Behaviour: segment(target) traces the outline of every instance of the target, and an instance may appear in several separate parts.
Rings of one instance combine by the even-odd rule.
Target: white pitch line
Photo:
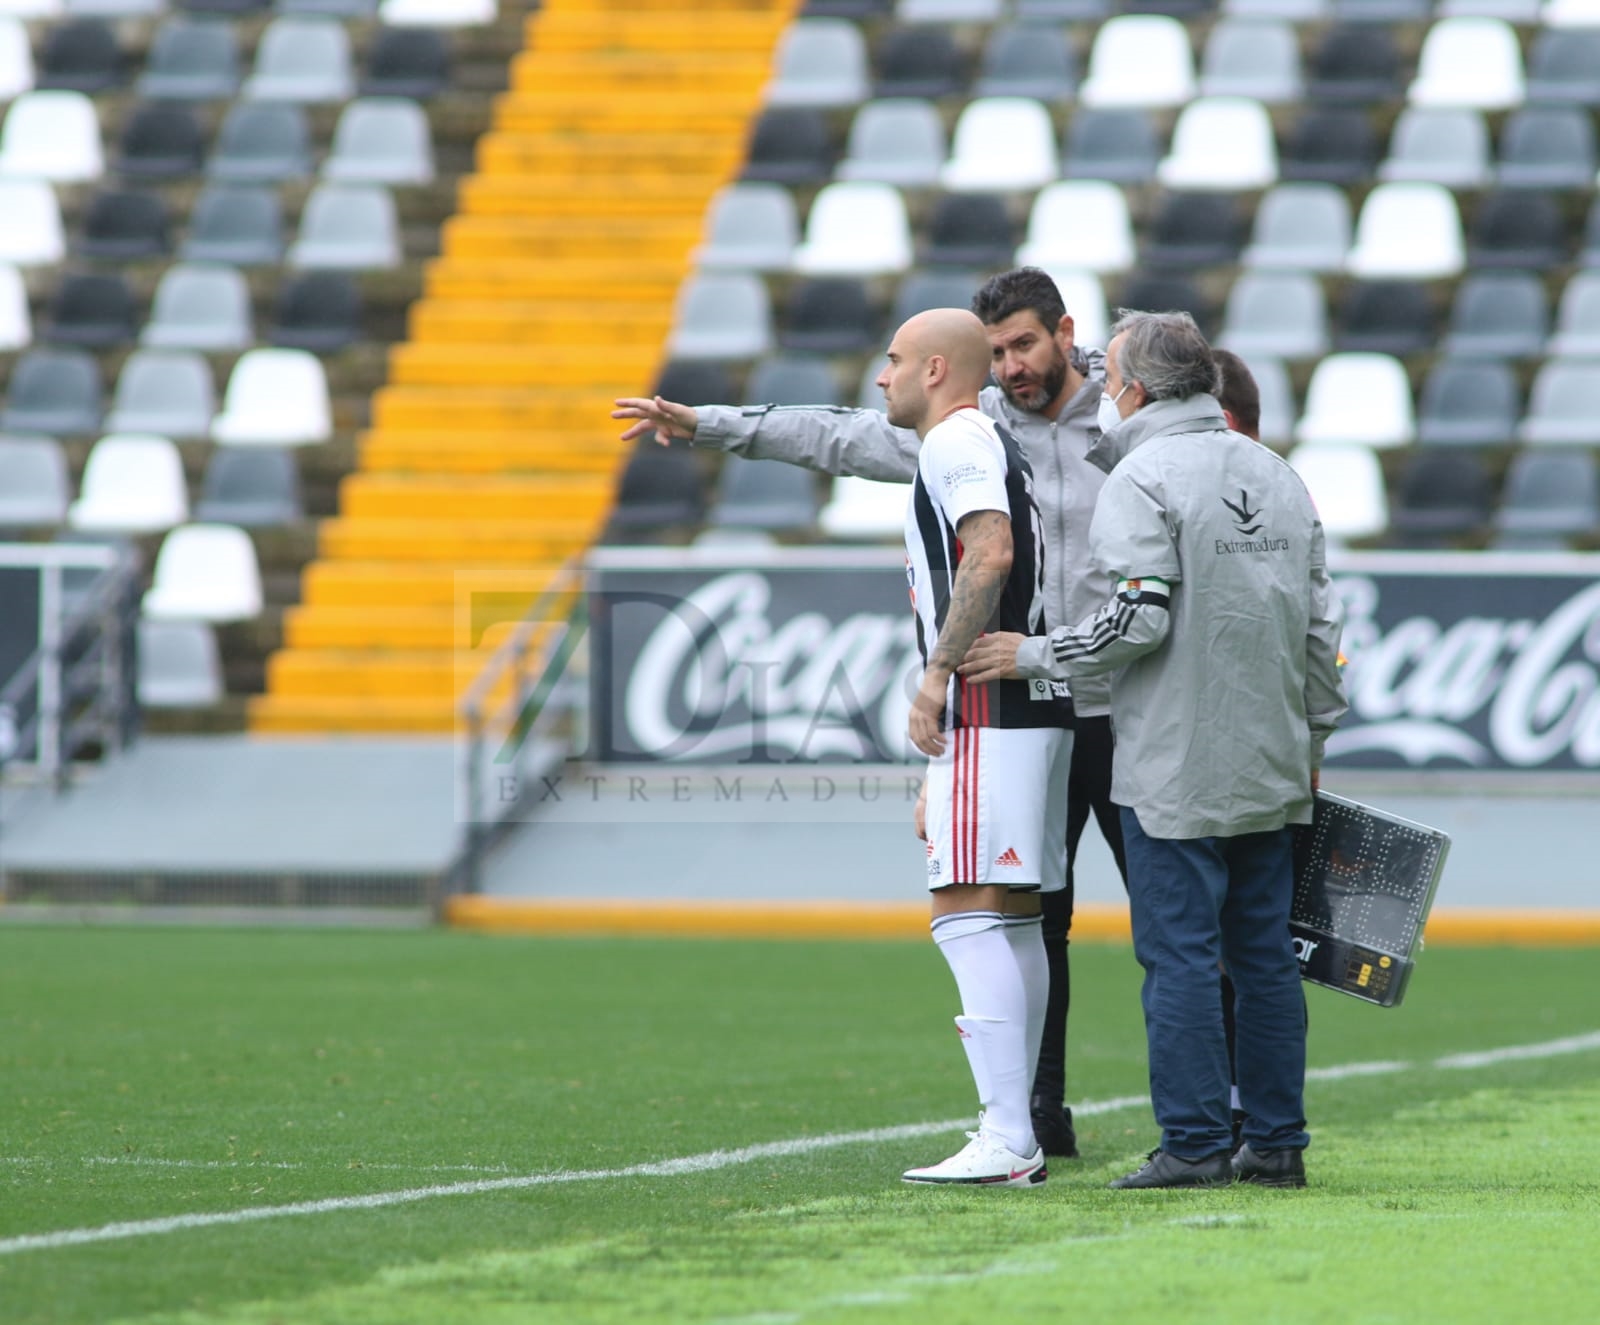
[[[606,1170],[563,1170],[273,1206],[141,1220],[0,1239],[0,1256],[296,1216],[383,1208],[439,1198],[535,1188],[545,1185],[636,1177],[666,1177],[714,1171],[762,1159],[783,1158],[851,1145],[887,1142],[939,1134],[964,1127],[971,1119],[967,1118],[789,1139]],[[1544,1042],[1441,1057],[1419,1064],[1400,1061],[1360,1062],[1308,1070],[1307,1079],[1326,1081],[1397,1073],[1418,1068],[1468,1069],[1508,1062],[1564,1056],[1600,1048],[1600,1031]],[[1148,1104],[1146,1095],[1117,1097],[1074,1106],[1074,1116],[1092,1116]]]

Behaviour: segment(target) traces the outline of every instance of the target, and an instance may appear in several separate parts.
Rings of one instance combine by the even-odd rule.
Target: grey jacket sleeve
[[[1314,770],[1322,765],[1325,741],[1349,707],[1338,662],[1342,632],[1342,608],[1332,588],[1323,560],[1323,532],[1319,523],[1315,529],[1306,660],[1305,705],[1311,740],[1311,763]]]
[[[1059,627],[1047,637],[1032,637],[1018,647],[1017,668],[1025,677],[1057,680],[1106,674],[1161,646],[1170,631],[1170,601],[1166,586],[1158,581],[1141,584],[1136,581],[1123,588],[1097,613],[1073,627]]]
[[[918,466],[919,442],[915,431],[892,426],[880,411],[837,407],[733,406],[697,406],[698,421],[693,445],[730,451],[751,459],[772,459],[836,475],[849,475],[883,481],[912,482]]]

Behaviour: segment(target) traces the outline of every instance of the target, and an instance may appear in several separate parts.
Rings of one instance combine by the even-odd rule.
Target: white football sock
[[[1028,999],[1021,970],[1005,932],[1005,919],[999,912],[963,912],[935,918],[932,933],[956,979],[964,1015],[957,1020],[989,1129],[999,1135],[1013,1153],[1029,1157],[1036,1148],[1029,1110],[1029,1093],[1037,1057],[1028,1056]]]
[[[1049,991],[1049,966],[1042,938],[1042,915],[1020,916],[1008,915],[1005,919],[1005,933],[1021,974],[1027,1005],[1027,1050],[1030,1066],[1030,1100],[1033,1086],[1031,1074],[1036,1068],[1043,1035]]]

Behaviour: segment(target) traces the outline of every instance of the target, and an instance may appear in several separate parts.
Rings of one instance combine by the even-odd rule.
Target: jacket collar
[[[1132,450],[1156,436],[1170,434],[1226,431],[1228,426],[1219,403],[1211,394],[1198,394],[1187,398],[1153,401],[1113,429],[1100,433],[1087,452],[1088,461],[1109,474]]]

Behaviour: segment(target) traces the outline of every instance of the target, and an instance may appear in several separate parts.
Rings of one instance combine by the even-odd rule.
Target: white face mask
[[[1103,392],[1098,404],[1098,426],[1102,433],[1108,432],[1124,421],[1116,406],[1117,402],[1126,391],[1129,384],[1125,382],[1122,388],[1115,396],[1109,396]]]

